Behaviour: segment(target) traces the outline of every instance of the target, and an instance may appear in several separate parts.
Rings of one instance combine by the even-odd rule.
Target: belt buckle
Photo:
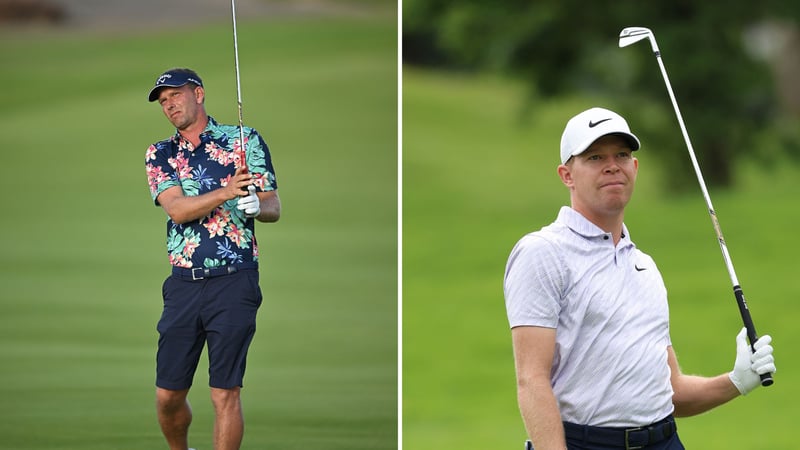
[[[206,270],[202,267],[197,267],[199,268],[193,268],[191,269],[192,279],[194,281],[201,280],[205,278],[204,274],[204,270]],[[197,270],[201,271],[199,276],[195,274]]]
[[[638,428],[633,428],[625,429],[625,449],[628,450],[634,450],[641,449],[645,447],[644,445],[638,446],[630,446],[629,437],[629,436],[631,432],[640,431],[644,429],[641,427],[636,427]]]

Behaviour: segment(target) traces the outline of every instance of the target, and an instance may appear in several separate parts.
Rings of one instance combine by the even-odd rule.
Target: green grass
[[[551,222],[569,198],[556,173],[558,143],[567,118],[595,103],[615,106],[601,98],[570,98],[538,103],[532,114],[523,114],[523,86],[494,78],[463,76],[404,69],[403,86],[403,447],[412,450],[521,448],[526,435],[516,404],[513,358],[502,292],[502,278],[507,256],[518,238]],[[775,386],[759,390],[699,417],[679,419],[680,433],[687,448],[720,449],[763,449],[794,448],[793,422],[797,407],[800,352],[793,344],[800,336],[794,320],[800,288],[792,282],[797,267],[792,232],[800,218],[797,202],[799,169],[779,163],[767,171],[744,161],[737,174],[738,186],[730,191],[711,190],[712,198],[758,330],[773,335],[778,369]],[[731,370],[735,353],[734,338],[741,325],[730,284],[699,189],[677,197],[661,191],[657,181],[663,178],[650,151],[686,151],[682,148],[662,149],[651,138],[639,134],[648,147],[636,155],[641,160],[637,189],[625,220],[637,245],[656,259],[669,290],[672,340],[684,372],[711,376]]]
[[[161,283],[169,271],[165,250],[165,214],[150,201],[143,165],[146,146],[174,132],[156,105],[146,102],[146,95],[158,73],[178,65],[197,69],[206,83],[208,111],[221,122],[236,123],[235,81],[229,22],[195,29],[117,34],[50,32],[16,30],[3,33],[0,49],[0,134],[5,138],[0,180],[3,193],[0,274],[0,362],[0,449],[158,449],[166,447],[155,420],[154,391],[155,326],[160,313]],[[397,48],[395,16],[357,18],[287,18],[269,21],[239,20],[239,39],[245,122],[261,131],[271,148],[284,208],[280,223],[256,225],[262,256],[261,282],[265,298],[249,360],[243,395],[247,429],[243,448],[374,450],[397,448]],[[190,396],[196,417],[189,436],[194,448],[211,449],[212,409],[208,398],[207,365],[202,361]]]

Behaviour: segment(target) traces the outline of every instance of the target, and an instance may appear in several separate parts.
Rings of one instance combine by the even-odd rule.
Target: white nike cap
[[[625,119],[615,112],[599,107],[594,107],[575,116],[569,120],[562,135],[560,147],[561,163],[565,163],[573,156],[581,154],[595,141],[599,138],[606,135],[619,135],[627,140],[633,152],[641,147],[638,138],[632,133]]]

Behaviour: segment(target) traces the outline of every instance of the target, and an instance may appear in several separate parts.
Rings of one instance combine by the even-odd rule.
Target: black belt
[[[624,428],[600,427],[573,424],[568,422],[563,422],[565,434],[568,438],[596,444],[606,445],[628,450],[640,449],[667,439],[673,436],[677,430],[674,418],[670,415],[664,419],[653,424],[640,427]]]
[[[205,267],[190,268],[172,267],[172,275],[183,279],[195,281],[231,274],[241,270],[258,268],[258,263],[254,262],[244,263],[234,265],[229,265],[209,268]]]

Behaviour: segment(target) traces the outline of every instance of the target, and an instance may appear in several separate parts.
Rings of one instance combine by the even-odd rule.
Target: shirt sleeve
[[[504,291],[506,307],[510,327],[525,326],[538,326],[556,329],[558,323],[566,269],[554,244],[539,236],[529,235],[522,238],[514,247],[507,262],[504,280]]]
[[[250,133],[247,140],[247,161],[248,167],[255,180],[254,183],[259,190],[264,191],[268,191],[277,190],[278,187],[269,149],[266,143],[259,133],[255,129],[250,129]]]
[[[159,206],[157,199],[158,195],[169,187],[180,185],[175,169],[170,163],[166,148],[161,142],[150,146],[146,152],[145,162],[149,188],[152,200],[154,201],[155,205]]]

